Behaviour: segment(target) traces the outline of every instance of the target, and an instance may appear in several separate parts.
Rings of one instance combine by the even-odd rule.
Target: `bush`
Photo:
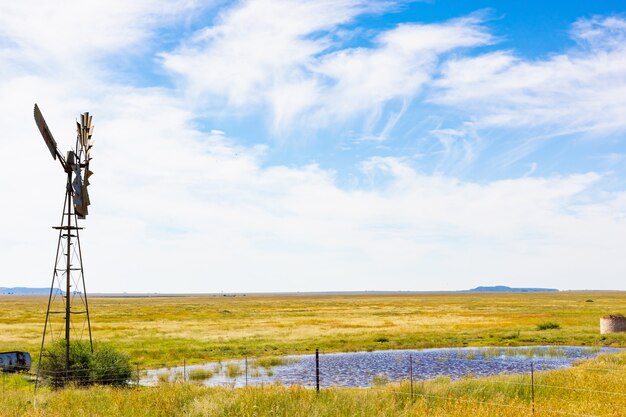
[[[66,340],[58,340],[43,353],[39,371],[42,378],[54,387],[61,387],[70,382],[80,386],[95,384],[121,386],[126,385],[132,376],[132,369],[127,355],[108,346],[103,346],[92,352],[89,342],[79,341],[71,341],[70,346],[70,357],[69,372],[66,372]]]
[[[545,322],[537,325],[537,330],[543,330],[556,329],[560,329],[560,325],[558,323],[554,322]]]
[[[96,384],[120,386],[126,385],[131,378],[133,373],[129,360],[128,355],[109,346],[103,346],[93,353],[91,365],[91,382]]]

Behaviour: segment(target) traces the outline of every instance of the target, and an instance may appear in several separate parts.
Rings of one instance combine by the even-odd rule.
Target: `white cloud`
[[[190,94],[199,95],[206,93],[224,98],[229,104],[236,107],[264,102],[266,94],[276,86],[281,87],[300,80],[303,76],[303,70],[313,62],[315,56],[330,46],[330,32],[339,25],[349,22],[357,15],[367,10],[366,3],[358,0],[324,1],[257,0],[244,2],[221,13],[217,23],[198,32],[191,41],[186,43],[175,52],[162,54],[165,67],[171,71],[183,75]]]
[[[626,111],[626,48],[623,41],[626,35],[626,21],[615,17],[577,21],[571,35],[580,42],[581,47],[540,60],[529,60],[518,57],[512,51],[498,51],[467,58],[451,60],[445,63],[441,75],[436,84],[439,88],[432,96],[432,101],[462,109],[474,118],[479,127],[493,126],[513,128],[540,126],[550,126],[547,135],[569,134],[579,132],[597,132],[609,133],[626,129],[626,123],[622,116]]]
[[[270,106],[272,114],[270,123],[276,133],[289,128],[295,123],[301,127],[323,127],[364,113],[381,114],[383,106],[395,99],[406,100],[415,96],[430,78],[439,55],[458,48],[482,45],[491,42],[491,37],[481,25],[480,17],[476,15],[439,24],[404,24],[379,34],[372,39],[373,46],[345,48],[337,37],[342,26],[364,13],[378,11],[387,6],[383,3],[371,4],[359,1],[305,2],[285,0],[259,0],[246,2],[222,14],[218,23],[199,32],[194,39],[174,52],[162,54],[165,68],[179,75],[189,95],[199,100],[208,101],[215,109],[224,104],[232,111],[258,110],[259,106]]]
[[[279,166],[260,167],[262,162],[254,152],[228,142],[222,137],[199,138],[197,132],[187,129],[183,112],[179,120],[166,117],[173,112],[163,101],[155,103],[163,112],[149,122],[165,117],[168,125],[177,127],[178,140],[172,143],[169,132],[161,133],[157,125],[147,133],[155,150],[144,154],[140,167],[133,165],[133,156],[141,154],[144,143],[127,146],[121,139],[117,145],[128,153],[128,161],[115,163],[141,170],[141,181],[129,183],[126,171],[111,169],[104,164],[114,159],[101,152],[99,191],[93,195],[100,207],[94,209],[89,231],[94,258],[107,261],[96,269],[106,271],[109,264],[130,266],[130,270],[108,283],[128,290],[143,290],[147,281],[133,277],[150,276],[152,288],[163,291],[219,291],[358,289],[421,289],[462,288],[469,282],[480,282],[486,278],[524,285],[547,283],[564,288],[584,288],[589,273],[595,268],[599,269],[593,287],[614,288],[624,271],[615,248],[626,243],[626,199],[623,193],[610,193],[603,202],[588,201],[584,195],[602,180],[597,174],[473,183],[450,178],[420,175],[403,160],[377,157],[364,162],[364,169],[387,177],[382,188],[345,190],[338,187],[332,174],[313,165],[294,168]],[[118,126],[103,127],[100,134],[108,136],[124,127],[130,133],[144,127],[130,118]],[[176,284],[168,280],[175,273]],[[119,236],[123,236],[122,251]]]
[[[410,99],[416,96],[424,85],[429,82],[440,55],[458,48],[484,45],[491,42],[491,37],[480,25],[479,17],[471,17],[438,24],[404,24],[381,34],[374,40],[374,46],[370,48],[345,49],[323,57],[314,71],[330,83],[321,87],[323,100],[318,105],[320,113],[332,121],[367,111],[380,112],[380,108],[393,99]]]
[[[601,202],[585,198],[603,178],[594,174],[475,183],[442,176],[426,176],[415,171],[409,160],[377,157],[363,161],[363,169],[372,177],[374,186],[346,190],[338,186],[333,173],[313,165],[294,167],[264,164],[262,148],[239,146],[221,132],[206,134],[191,128],[194,115],[184,102],[162,90],[109,87],[90,106],[96,127],[92,185],[92,209],[82,238],[89,288],[93,291],[248,291],[358,289],[460,289],[488,279],[516,285],[548,285],[566,288],[615,288],[625,272],[618,249],[626,243],[626,194],[619,192],[608,193]],[[5,108],[7,117],[17,117],[9,132],[14,140],[2,142],[5,155],[33,154],[33,165],[23,172],[19,158],[3,165],[0,186],[10,195],[20,195],[19,204],[4,206],[0,224],[6,266],[3,284],[47,285],[55,236],[49,227],[57,222],[65,179],[59,167],[50,159],[32,122],[30,104],[26,110]],[[55,133],[65,119],[46,116]],[[586,284],[593,271],[594,282]]]
[[[10,69],[12,74],[27,72],[35,72],[46,75],[62,73],[84,78],[87,72],[93,73],[101,70],[102,66],[96,61],[111,53],[120,56],[144,52],[156,27],[200,8],[196,0],[136,0],[130,1],[120,0],[98,1],[60,0],[52,2],[43,2],[35,0],[5,1],[0,3],[0,57],[6,63],[2,67],[5,73]]]

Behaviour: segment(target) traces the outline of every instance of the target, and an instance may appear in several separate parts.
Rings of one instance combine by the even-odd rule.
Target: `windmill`
[[[65,338],[65,379],[70,378],[70,339],[82,339],[87,330],[90,346],[93,352],[93,345],[84,275],[79,233],[83,228],[78,226],[78,219],[86,219],[90,202],[88,191],[89,179],[92,174],[89,168],[91,157],[93,127],[91,115],[87,112],[81,114],[80,120],[76,122],[77,134],[75,147],[67,152],[65,157],[60,151],[37,104],[33,107],[35,122],[53,158],[59,161],[67,179],[61,225],[53,227],[58,233],[58,238],[55,261],[41,345],[39,360],[40,365],[46,339]],[[37,382],[39,378],[39,365],[38,367]]]

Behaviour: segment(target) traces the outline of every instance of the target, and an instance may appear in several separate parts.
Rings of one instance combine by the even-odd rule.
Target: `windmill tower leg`
[[[69,380],[70,364],[70,339],[71,317],[71,247],[72,243],[71,240],[72,236],[71,223],[72,201],[71,170],[68,177],[66,193],[67,205],[67,219],[66,242],[66,266],[65,311],[65,346],[66,350],[65,373],[66,380]]]
[[[71,179],[71,174],[68,174],[68,179],[62,217],[61,225],[53,228],[59,231],[54,268],[42,338],[35,389],[39,381],[42,358],[45,354],[45,345],[47,338],[53,341],[62,337],[65,341],[65,352],[64,380],[71,379],[70,359],[71,339],[81,340],[86,326],[88,333],[91,351],[93,352],[93,346],[88,305],[85,283],[79,232],[83,227],[78,227],[77,216],[73,208],[73,197]],[[84,314],[85,319],[81,324],[72,318]],[[63,320],[53,319],[62,314]],[[60,383],[59,379],[54,383]]]
[[[36,391],[39,380],[41,368],[41,364],[47,333],[50,332],[50,336],[52,339],[54,335],[50,319],[51,307],[58,294],[57,282],[60,287],[60,279],[58,275],[59,259],[59,254],[61,250],[62,236],[62,228],[64,223],[68,200],[66,195],[64,199],[64,203],[61,221],[61,227],[58,228],[59,231],[56,250],[55,261],[47,306],[46,315],[42,337],[38,362],[36,379],[35,382],[35,393]]]

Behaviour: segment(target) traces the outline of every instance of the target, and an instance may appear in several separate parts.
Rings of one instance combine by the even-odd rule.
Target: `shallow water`
[[[598,353],[613,352],[619,349],[558,346],[560,347],[529,347],[461,348],[445,348],[414,350],[393,350],[362,352],[320,354],[320,387],[369,387],[376,383],[409,379],[411,366],[414,380],[430,379],[440,376],[448,376],[455,379],[470,375],[477,376],[486,376],[498,374],[515,374],[530,373],[531,362],[537,371],[570,367],[576,360],[594,358]],[[236,387],[276,383],[287,385],[315,386],[315,355],[284,356],[288,363],[267,369],[256,365],[253,359],[248,359],[248,370],[246,378],[245,360],[232,360],[185,367],[185,380],[194,369],[204,369],[213,371],[215,376],[198,382],[208,386],[226,385]],[[161,376],[167,375],[171,381],[183,378],[183,367],[148,370],[146,377],[139,382],[143,385],[155,385]],[[239,368],[243,373],[236,377],[227,377],[228,366]]]

